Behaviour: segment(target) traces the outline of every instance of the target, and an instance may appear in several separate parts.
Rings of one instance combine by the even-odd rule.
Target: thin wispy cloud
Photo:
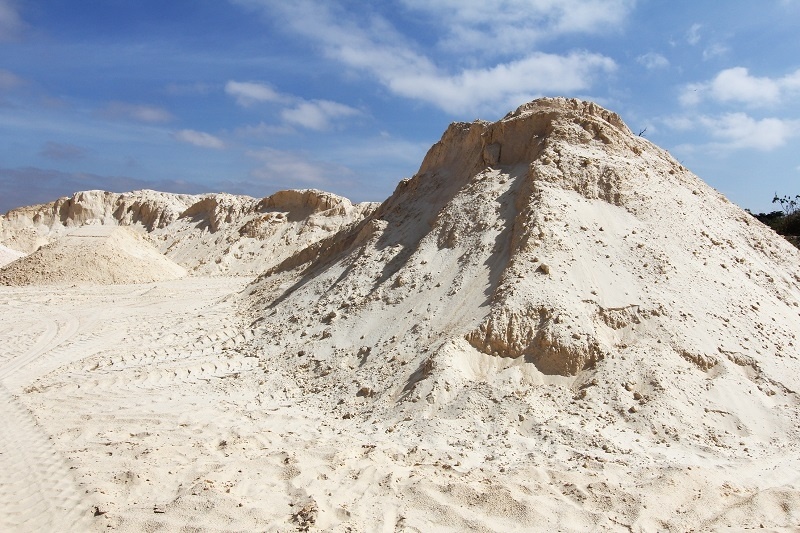
[[[695,23],[691,26],[687,32],[686,37],[686,41],[691,45],[695,45],[699,43],[701,38],[700,31],[703,25]]]
[[[704,60],[708,60],[726,55],[729,51],[728,47],[720,43],[716,43],[709,46],[703,50],[702,56]]]
[[[662,55],[654,52],[650,52],[637,57],[637,62],[649,70],[663,69],[669,67],[670,64],[668,59]]]
[[[228,95],[233,96],[240,105],[247,107],[259,102],[287,103],[289,99],[275,90],[269,85],[265,83],[255,82],[243,82],[230,80],[225,84],[225,91]]]
[[[7,90],[19,87],[25,84],[25,81],[14,73],[4,69],[0,69],[0,90]]]
[[[189,129],[184,129],[178,131],[173,134],[174,138],[182,142],[205,148],[217,149],[221,149],[225,147],[225,143],[219,138],[208,133]]]
[[[20,15],[15,1],[11,0],[0,0],[0,42],[17,40],[25,26],[25,25]]]
[[[311,186],[321,188],[329,187],[336,180],[352,174],[351,170],[343,166],[330,163],[315,161],[306,154],[302,154],[270,148],[260,148],[262,149],[248,151],[246,155],[260,162],[260,165],[251,171],[251,176],[257,179],[275,183],[285,187]]]
[[[281,110],[280,115],[285,125],[296,126],[312,130],[322,131],[331,128],[333,120],[360,115],[360,111],[344,104],[328,100],[308,100],[292,95],[281,93],[268,84],[259,82],[241,82],[232,80],[227,82],[225,92],[236,99],[237,103],[244,107],[250,107],[257,103],[263,103],[280,104],[285,107]]]
[[[84,148],[73,144],[48,141],[39,152],[41,156],[47,159],[55,161],[68,161],[81,159],[87,156],[88,151]]]
[[[166,110],[157,106],[127,103],[123,102],[111,102],[99,110],[97,114],[103,118],[118,120],[131,120],[140,122],[153,124],[169,122],[175,118]]]

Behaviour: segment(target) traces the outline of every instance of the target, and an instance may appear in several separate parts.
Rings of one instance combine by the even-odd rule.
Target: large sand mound
[[[535,439],[554,415],[559,426],[547,428],[547,438],[561,450],[554,456],[577,467],[595,457],[632,465],[666,445],[681,458],[706,452],[741,458],[797,453],[800,352],[797,325],[800,321],[800,252],[691,174],[667,153],[629,131],[617,115],[588,102],[546,98],[524,106],[497,122],[454,123],[428,154],[416,176],[400,184],[394,194],[354,230],[329,238],[264,275],[251,288],[251,313],[268,334],[261,348],[266,365],[297,386],[304,401],[318,401],[318,409],[365,423],[359,430],[369,431],[369,420],[381,419],[403,428],[407,437],[428,432],[429,420],[448,420],[446,432],[467,437],[452,449],[462,454],[471,439],[494,428]],[[520,466],[519,442],[502,439],[503,445],[491,453],[502,464]],[[791,507],[800,507],[796,492]]]
[[[128,228],[111,226],[89,225],[76,229],[67,235],[0,270],[0,284],[17,285],[74,283],[113,284],[145,283],[179,278],[186,274],[184,269],[159,253],[142,235]]]

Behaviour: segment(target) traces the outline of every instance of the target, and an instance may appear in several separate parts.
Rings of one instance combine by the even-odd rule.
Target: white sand
[[[204,530],[219,531],[664,531],[739,529],[791,530],[800,524],[800,339],[800,252],[710,189],[662,150],[631,134],[616,116],[592,104],[556,99],[527,105],[498,123],[454,124],[431,150],[416,177],[404,183],[377,211],[321,201],[320,193],[293,193],[260,202],[220,196],[149,231],[179,246],[186,267],[193,239],[199,250],[217,250],[235,273],[237,257],[216,245],[213,235],[235,236],[247,218],[279,211],[278,230],[244,238],[268,241],[281,233],[285,247],[253,284],[250,277],[193,277],[138,285],[0,287],[0,421],[0,529],[12,531]],[[335,219],[327,230],[300,230],[320,214]],[[23,223],[5,235],[25,234]]]
[[[23,253],[3,245],[0,245],[0,268],[26,255]]]
[[[93,225],[87,225],[73,230],[65,236],[45,246],[0,270],[0,284],[19,285],[73,283],[114,284],[139,283],[175,279],[187,274],[183,268],[164,256],[141,234],[124,227]]]

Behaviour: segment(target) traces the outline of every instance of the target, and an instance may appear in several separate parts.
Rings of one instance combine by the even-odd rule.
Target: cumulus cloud
[[[166,110],[157,106],[133,104],[122,102],[111,102],[97,112],[102,118],[115,119],[122,119],[148,123],[163,123],[172,120],[173,116]]]
[[[225,89],[226,93],[236,98],[237,103],[246,107],[258,102],[264,102],[285,103],[288,97],[279,93],[268,84],[256,82],[241,82],[232,80],[227,82]]]
[[[751,76],[747,68],[741,67],[735,67],[719,72],[712,80],[705,82],[690,84],[685,87],[680,98],[682,103],[686,105],[695,105],[705,99],[709,99],[723,103],[739,103],[754,107],[772,105],[780,103],[788,97],[800,91],[800,69],[786,76],[778,78],[761,77]]]
[[[797,134],[797,130],[800,125],[800,121],[774,118],[755,119],[743,113],[730,113],[717,118],[707,117],[701,117],[698,122],[705,127],[714,138],[720,139],[719,147],[730,149],[750,148],[762,151],[770,151],[785,145],[789,139]]]
[[[340,103],[324,100],[314,100],[312,101],[304,101],[293,107],[283,111],[281,115],[283,119],[286,123],[298,125],[313,130],[324,130],[329,128],[333,119],[347,117],[361,114],[358,110]]]
[[[376,16],[357,20],[358,13],[341,11],[334,5],[313,0],[299,0],[292,2],[279,2],[272,0],[234,0],[240,4],[265,10],[271,19],[278,18],[284,27],[319,44],[328,57],[372,77],[396,95],[426,102],[452,114],[504,110],[534,96],[549,93],[566,93],[588,90],[599,75],[613,71],[617,67],[613,60],[600,54],[578,51],[564,55],[530,52],[530,34],[526,46],[518,49],[511,43],[507,48],[515,57],[499,63],[490,62],[452,71],[441,68],[429,57],[417,51],[418,46],[396,30],[389,21]],[[566,10],[559,6],[566,3],[552,0],[538,0],[523,5],[534,11],[536,19],[547,20],[546,26],[564,31],[583,31],[602,26],[602,6],[632,6],[632,1],[575,1],[566,2],[572,9]],[[475,43],[495,32],[499,40],[510,22],[503,23],[504,13],[494,13],[489,25],[481,25],[479,18],[488,12],[480,2],[458,2],[458,8],[448,12],[444,20],[457,19],[451,28],[455,32],[471,30]],[[409,2],[409,6],[419,10],[437,11],[443,9],[437,2]],[[462,50],[470,48],[471,36],[461,35]],[[520,12],[523,3],[509,0],[509,6],[516,6],[518,16],[528,16]],[[619,19],[627,8],[612,10]],[[495,41],[493,45],[501,49],[501,42]]]
[[[683,145],[685,149],[712,151],[727,151],[749,149],[767,152],[786,146],[792,138],[800,135],[800,120],[773,117],[759,118],[743,112],[736,112],[719,115],[675,115],[661,118],[662,123],[674,131],[700,133],[707,136],[708,142],[692,145]]]
[[[24,27],[24,23],[18,12],[15,2],[11,0],[0,0],[0,41],[11,41],[17,39],[19,35]]]
[[[659,69],[668,67],[670,63],[667,58],[660,54],[652,52],[637,56],[637,62],[639,63],[649,70]]]
[[[174,138],[180,141],[204,148],[221,149],[225,147],[224,141],[208,133],[189,129],[184,129],[178,131],[173,134]]]
[[[58,161],[66,161],[80,159],[87,155],[87,149],[74,145],[66,143],[60,143],[49,141],[47,141],[38,154],[45,158]]]

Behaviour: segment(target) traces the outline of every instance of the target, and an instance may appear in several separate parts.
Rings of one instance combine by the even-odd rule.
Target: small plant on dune
[[[770,213],[761,213],[754,215],[758,220],[770,227],[778,233],[783,236],[800,249],[800,195],[796,195],[792,197],[788,195],[780,197],[776,193],[771,203],[780,205],[781,210],[777,210]]]
[[[789,216],[793,215],[799,211],[800,207],[800,195],[797,195],[793,198],[788,195],[781,197],[779,197],[776,192],[772,201],[773,204],[777,203],[780,204],[782,210],[785,216]]]

